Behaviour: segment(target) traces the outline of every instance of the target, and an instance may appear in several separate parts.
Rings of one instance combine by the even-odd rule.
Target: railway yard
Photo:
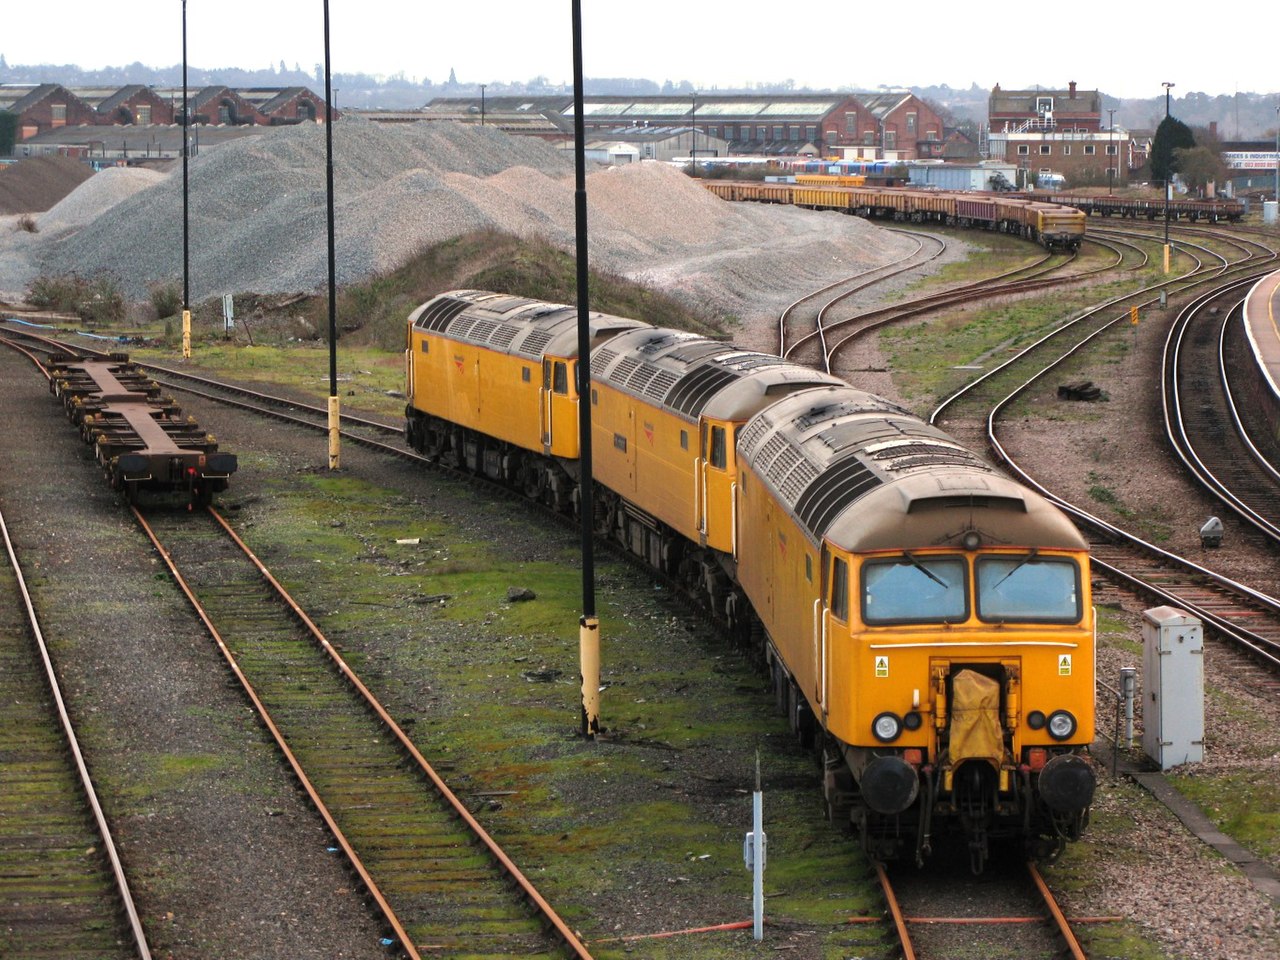
[[[602,737],[578,735],[576,524],[416,456],[403,441],[403,399],[383,395],[350,370],[342,470],[326,470],[321,384],[252,383],[201,358],[183,365],[172,348],[145,341],[128,349],[239,465],[206,514],[197,495],[129,504],[110,484],[34,363],[14,350],[0,349],[0,378],[9,410],[0,445],[0,511],[23,577],[4,567],[0,608],[0,787],[0,953],[37,957],[289,957],[482,956],[935,958],[1062,956],[1263,960],[1279,954],[1280,678],[1280,611],[1211,583],[1178,556],[1271,598],[1280,596],[1280,569],[1266,523],[1280,523],[1273,480],[1232,477],[1263,522],[1251,527],[1195,481],[1182,461],[1242,465],[1216,385],[1218,330],[1258,278],[1273,272],[1280,237],[1249,224],[1176,223],[1173,279],[1160,274],[1160,225],[1090,220],[1079,251],[1045,250],[1025,240],[925,223],[877,226],[837,213],[725,203],[666,171],[593,176],[603,205],[598,249],[611,267],[730,318],[725,331],[739,345],[818,367],[902,405],[1068,506],[1093,553],[1099,680],[1115,685],[1121,666],[1141,666],[1141,611],[1164,602],[1187,607],[1207,621],[1205,759],[1162,778],[1239,846],[1230,863],[1134,777],[1146,765],[1135,747],[1113,748],[1115,698],[1101,687],[1091,764],[1099,780],[1090,825],[1059,861],[1039,869],[1072,934],[1063,937],[1016,853],[972,877],[966,852],[941,841],[923,870],[898,862],[879,875],[852,837],[828,823],[817,765],[776,711],[768,681],[713,623],[621,552],[604,551],[597,572],[603,626]],[[466,172],[464,132],[408,151],[433,179],[433,210],[487,208],[491,227],[537,220],[563,242],[567,193],[550,157]],[[112,251],[93,238],[123,232],[137,263],[174,239],[134,237],[149,210],[172,208],[172,182],[89,202],[74,219],[90,225],[66,248],[29,236],[0,242],[0,290],[10,291],[69,252],[106,264]],[[24,581],[112,839],[98,836],[57,730],[29,630],[19,619]],[[765,940],[751,940],[750,876],[741,863],[758,763],[769,833]],[[36,317],[11,302],[0,336],[46,359],[45,335],[84,352],[103,349],[64,318]],[[1243,337],[1228,326],[1225,368],[1244,374],[1254,362]],[[420,177],[376,167],[396,187],[365,198],[399,205]],[[255,290],[285,292],[315,265],[301,257]],[[136,907],[136,926],[111,890],[113,844]],[[1231,387],[1257,434],[1263,405],[1241,379]],[[271,167],[233,144],[212,169]],[[1211,515],[1224,521],[1222,546],[1204,548],[1199,529]],[[251,243],[283,249],[297,218]],[[201,290],[224,293],[222,266],[204,268]],[[227,391],[229,379],[277,395],[274,401]],[[301,362],[322,367],[320,349],[293,344]],[[1176,558],[1122,542],[1126,530]],[[686,211],[678,231],[664,202]]]

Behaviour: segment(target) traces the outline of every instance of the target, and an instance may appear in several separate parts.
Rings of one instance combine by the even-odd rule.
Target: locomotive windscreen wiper
[[[1032,548],[1029,554],[1022,559],[1003,577],[998,582],[992,586],[991,590],[996,590],[1025,564],[1038,556],[1038,548]]]
[[[913,566],[936,583],[940,585],[945,589],[949,589],[949,585],[941,579],[921,563],[909,552],[904,552],[904,556],[908,559]]]

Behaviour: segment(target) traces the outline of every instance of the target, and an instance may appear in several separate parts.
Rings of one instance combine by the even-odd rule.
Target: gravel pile
[[[50,237],[83,227],[112,207],[138,192],[166,179],[167,174],[145,168],[109,167],[81,184],[69,194],[36,219],[38,231]]]
[[[443,123],[388,125],[349,119],[333,126],[337,281],[346,285],[398,266],[422,247],[489,226],[521,235],[539,235],[571,251],[575,235],[572,155],[531,138],[508,136],[493,128]],[[647,163],[593,172],[587,182],[592,265],[662,287],[731,315],[769,315],[788,298],[777,291],[829,280],[908,250],[908,242],[854,217],[722,203],[672,167]],[[189,173],[190,243],[193,297],[201,299],[230,292],[283,293],[316,291],[326,283],[325,144],[323,127],[302,124],[227,143],[192,160]],[[30,241],[0,230],[0,295],[18,295],[34,273],[111,273],[130,297],[143,298],[150,283],[180,277],[182,260],[182,177],[176,171],[126,196],[123,182],[69,198],[71,214],[51,219],[51,235]]]
[[[0,214],[38,213],[47,210],[92,176],[94,172],[86,163],[64,157],[55,156],[26,159],[7,167],[0,167]]]

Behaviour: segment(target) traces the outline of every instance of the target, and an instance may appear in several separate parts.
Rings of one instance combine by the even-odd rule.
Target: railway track
[[[929,873],[908,873],[900,868],[892,873],[878,862],[874,869],[898,951],[903,960],[928,960],[958,955],[957,951],[991,960],[1024,960],[1031,957],[1068,957],[1072,960],[1084,960],[1087,956],[1070,923],[1034,862],[1006,864],[998,871],[989,871],[981,877],[966,876],[939,865]],[[959,931],[963,931],[964,946],[958,947]]]
[[[1110,313],[1123,305],[1125,297],[1101,306],[1053,332],[945,399],[934,412],[931,422],[944,422],[951,433],[963,435],[967,425],[955,415],[962,400],[965,409],[986,409],[985,441],[995,456],[1022,481],[1046,494],[1071,514],[1089,538],[1095,568],[1123,588],[1158,603],[1175,605],[1202,619],[1211,635],[1221,641],[1231,657],[1244,656],[1236,665],[1247,681],[1273,700],[1280,692],[1280,602],[1154,545],[1063,499],[1019,466],[998,439],[1002,414],[1044,377],[1125,319],[1124,312]],[[1269,270],[1276,254],[1268,248],[1246,245],[1243,260],[1232,262],[1221,256],[1218,266],[1198,269],[1193,277],[1183,278],[1182,290],[1203,286],[1211,288],[1200,297],[1207,305],[1221,290],[1232,290]],[[1149,290],[1136,296],[1149,298]]]
[[[811,331],[816,330],[820,339],[824,314],[856,294],[928,263],[942,255],[947,249],[946,239],[935,235],[896,228],[892,231],[914,239],[917,247],[911,253],[890,263],[879,266],[809,292],[786,307],[778,317],[778,355],[804,363],[804,358],[793,355],[805,342],[812,343]],[[821,345],[821,354],[825,356],[826,350],[824,341]],[[925,250],[927,245],[933,247],[931,253]],[[1048,258],[1047,253],[1037,264]]]
[[[1064,276],[1043,276],[1039,274],[1057,271],[1075,260],[1075,253],[1068,255],[1043,256],[1032,263],[1003,274],[888,306],[841,317],[832,316],[832,312],[842,298],[838,298],[821,309],[811,325],[813,329],[794,337],[790,344],[779,343],[784,355],[831,373],[836,355],[853,344],[857,339],[883,327],[948,307],[996,296],[1028,293],[1077,280],[1094,271]],[[1123,258],[1117,250],[1117,263]],[[780,334],[786,330],[780,324]]]
[[[44,637],[4,517],[0,513],[0,531],[7,559],[0,567],[0,732],[0,913],[0,955],[15,957],[54,957],[135,958],[147,960],[152,956],[117,847],[80,748],[48,647]]]
[[[384,922],[388,943],[407,956],[591,956],[580,941],[481,826],[309,618],[212,508],[203,519],[183,513],[133,510],[136,517],[218,645],[228,665],[329,830]]]
[[[1253,282],[1242,281],[1201,297],[1178,313],[1167,339],[1163,359],[1162,394],[1165,432],[1175,453],[1195,480],[1273,546],[1280,546],[1280,475],[1258,449],[1246,431],[1230,390],[1231,372],[1225,354],[1225,340],[1228,323],[1243,323],[1240,308]]]

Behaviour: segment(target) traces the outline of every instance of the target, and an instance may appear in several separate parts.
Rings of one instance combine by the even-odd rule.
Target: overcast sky
[[[623,77],[692,82],[698,89],[792,80],[796,86],[874,88],[933,84],[1065,88],[1068,82],[1123,98],[1163,96],[1163,81],[1174,82],[1173,95],[1276,91],[1280,80],[1262,43],[1248,50],[1248,35],[1195,24],[1170,5],[1126,4],[1081,0],[1066,7],[937,3],[868,6],[829,2],[796,5],[797,19],[784,20],[785,3],[766,16],[734,18],[754,5],[680,0],[582,0],[584,73],[589,77]],[[571,4],[569,0],[330,0],[332,70],[444,82],[453,68],[460,83],[523,81],[542,75],[554,83],[572,83]],[[7,0],[0,21],[0,52],[10,64],[74,64],[89,69],[133,63],[159,67],[181,63],[182,0],[63,0],[57,3]],[[323,0],[187,0],[188,64],[202,68],[300,66],[309,73],[323,59]],[[1210,28],[1215,42],[1195,43]],[[947,13],[917,14],[934,6]]]

